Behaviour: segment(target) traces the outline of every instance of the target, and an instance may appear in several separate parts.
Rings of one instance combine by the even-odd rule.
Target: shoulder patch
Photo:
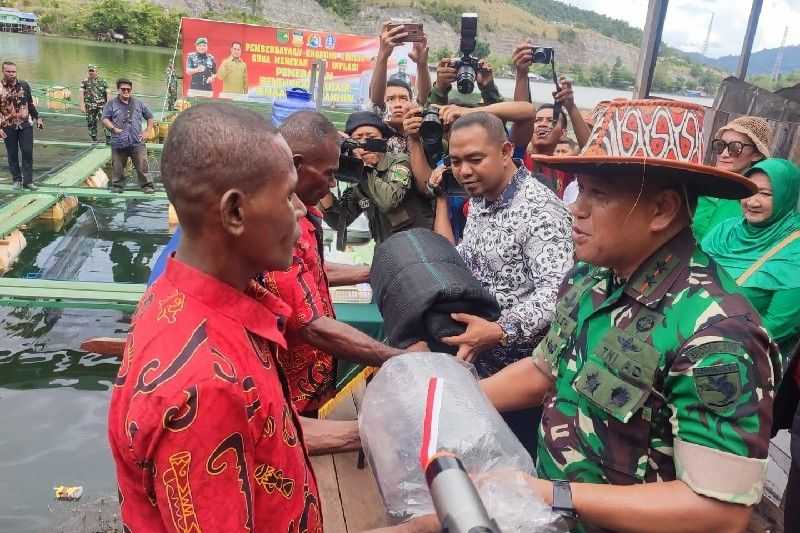
[[[738,365],[734,363],[728,363],[693,369],[693,379],[698,396],[705,406],[716,412],[723,411],[735,403],[741,392],[741,378]]]
[[[743,355],[746,353],[742,343],[734,341],[714,341],[692,347],[685,351],[684,355],[691,363],[695,363],[709,355],[720,353],[725,353],[735,355]]]
[[[403,185],[407,185],[410,181],[410,177],[411,173],[409,168],[403,164],[394,164],[389,169],[387,177],[390,182],[394,182],[399,183]]]

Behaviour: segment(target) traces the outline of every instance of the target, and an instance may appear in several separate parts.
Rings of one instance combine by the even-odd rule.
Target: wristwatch
[[[564,518],[568,525],[572,527],[577,519],[578,515],[573,504],[571,490],[569,482],[564,480],[556,480],[552,482],[553,484],[553,499],[552,510]]]

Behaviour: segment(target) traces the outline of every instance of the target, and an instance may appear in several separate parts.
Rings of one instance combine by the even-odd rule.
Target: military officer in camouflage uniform
[[[89,65],[87,78],[82,81],[80,87],[80,110],[86,114],[87,124],[90,136],[93,142],[97,141],[98,128],[97,124],[102,121],[102,111],[109,98],[109,88],[107,82],[99,77],[96,65]],[[108,130],[104,129],[107,144],[109,140]]]
[[[340,249],[343,245],[346,229],[362,212],[366,212],[371,235],[378,244],[396,232],[416,227],[433,228],[433,200],[421,194],[414,185],[409,160],[406,154],[364,152],[358,148],[353,154],[363,160],[368,173],[366,181],[348,187],[339,199],[330,194],[321,201],[325,221],[340,233]],[[371,112],[357,112],[348,116],[345,132],[355,140],[376,139],[386,139],[392,132],[379,116]]]
[[[577,264],[564,281],[549,332],[531,355],[483,381],[482,387],[501,412],[543,403],[537,463],[538,478],[530,481],[545,501],[573,521],[572,531],[714,532],[745,531],[753,505],[760,501],[764,488],[774,392],[783,364],[752,306],[731,291],[734,282],[696,245],[689,227],[698,192],[715,197],[743,198],[756,192],[751,183],[735,174],[702,166],[702,109],[691,104],[653,100],[610,102],[595,112],[600,121],[580,156],[541,159],[541,163],[579,174],[580,195],[571,207]],[[620,157],[622,151],[647,157]]]

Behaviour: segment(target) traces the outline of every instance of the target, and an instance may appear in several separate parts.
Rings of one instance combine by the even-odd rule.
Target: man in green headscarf
[[[800,337],[800,323],[796,320],[800,308],[800,214],[796,208],[800,191],[800,168],[790,161],[783,159],[767,159],[755,165],[745,173],[758,187],[758,193],[741,201],[744,216],[723,221],[702,240],[702,248],[735,279],[740,291],[760,314],[769,333],[778,344],[784,356],[788,356]]]

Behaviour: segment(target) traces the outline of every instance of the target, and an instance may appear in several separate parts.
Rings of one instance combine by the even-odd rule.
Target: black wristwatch
[[[577,519],[578,515],[573,504],[571,490],[569,482],[564,480],[555,480],[553,483],[553,499],[552,510],[564,518],[570,528]]]

